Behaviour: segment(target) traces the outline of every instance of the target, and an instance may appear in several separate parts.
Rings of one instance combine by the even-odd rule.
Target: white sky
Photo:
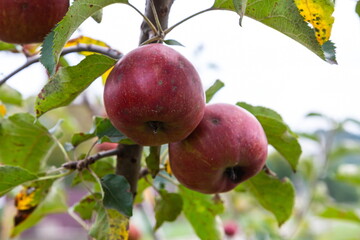
[[[174,47],[189,59],[199,71],[205,89],[211,85],[217,78],[225,82],[225,86],[215,97],[212,102],[221,102],[234,103],[238,101],[244,101],[254,105],[260,105],[272,108],[281,114],[286,122],[293,128],[305,130],[309,121],[304,121],[304,115],[311,111],[317,111],[339,119],[347,117],[354,117],[360,120],[360,110],[358,106],[360,102],[360,70],[360,19],[354,12],[356,0],[342,0],[337,2],[331,40],[336,44],[338,65],[331,65],[325,62],[305,47],[284,35],[266,26],[247,17],[243,18],[243,27],[239,27],[238,22],[239,18],[237,14],[227,11],[213,11],[194,18],[176,28],[166,37],[180,41],[185,47]],[[117,4],[105,8],[103,21],[100,25],[89,19],[81,27],[80,34],[103,40],[111,46],[125,53],[137,47],[138,43],[141,18],[134,10],[125,5]],[[26,96],[38,93],[46,78],[43,66],[36,64],[7,81]],[[169,26],[198,11],[212,6],[213,0],[194,1],[189,0],[176,0],[172,8]],[[7,53],[0,53],[0,78],[15,69],[26,60],[22,57]],[[90,88],[92,92],[101,95],[101,81],[96,81]],[[145,3],[144,1],[131,1],[142,11]],[[203,51],[198,55],[193,54],[203,44]],[[208,68],[209,63],[217,66],[216,70]]]

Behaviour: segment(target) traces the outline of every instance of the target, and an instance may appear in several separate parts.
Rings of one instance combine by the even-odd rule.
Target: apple
[[[104,103],[107,114],[110,120],[115,127],[136,143],[145,146],[156,146],[171,142],[176,142],[185,138],[194,130],[201,120],[203,116],[205,107],[205,100],[204,93],[199,75],[191,63],[183,56],[172,48],[161,44],[156,43],[143,46],[131,51],[121,59],[114,67],[106,81],[104,91]]]
[[[238,231],[238,226],[236,222],[234,221],[229,221],[224,224],[224,229],[225,235],[229,237],[233,237]]]
[[[135,225],[131,224],[129,226],[129,233],[128,240],[137,240],[141,239],[141,233],[140,231]]]
[[[104,142],[102,143],[96,144],[95,147],[97,152],[104,151],[112,150],[113,149],[117,148],[118,144],[119,143],[108,142]]]
[[[69,0],[0,0],[0,40],[11,43],[24,44],[42,42],[44,38],[52,29],[65,15],[69,7]]]
[[[204,117],[196,129],[187,138],[182,141],[169,144],[169,160],[173,175],[177,178],[179,182],[190,189],[207,194],[224,192],[229,191],[242,182],[257,174],[264,166],[267,156],[267,138],[261,125],[255,117],[243,108],[234,105],[218,103],[218,104],[206,105]]]

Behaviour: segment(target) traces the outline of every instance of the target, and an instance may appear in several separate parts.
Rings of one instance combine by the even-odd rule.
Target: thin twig
[[[120,59],[123,55],[122,53],[114,49],[109,48],[91,44],[78,44],[78,45],[65,48],[60,55],[63,56],[70,53],[81,52],[88,52],[99,53],[115,59]],[[15,75],[19,72],[33,64],[39,62],[41,56],[40,55],[36,55],[28,58],[25,64],[15,70],[0,81],[0,86],[2,85],[9,79]]]
[[[113,156],[119,154],[119,150],[116,148],[117,149],[112,149],[107,151],[103,151],[91,156],[89,156],[86,158],[81,160],[68,162],[62,165],[63,168],[71,170],[78,170],[80,171],[92,164],[96,162],[98,160],[106,157]]]

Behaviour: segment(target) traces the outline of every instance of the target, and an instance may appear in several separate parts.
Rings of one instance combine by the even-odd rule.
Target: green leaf
[[[2,196],[15,187],[29,181],[36,180],[38,177],[34,174],[25,169],[21,168],[22,167],[8,166],[0,166],[0,197]]]
[[[285,0],[270,0],[266,1],[248,0],[246,7],[245,16],[249,17],[266,25],[288,36],[306,47],[317,55],[322,59],[332,63],[337,61],[333,57],[329,59],[328,57],[333,55],[323,51],[328,51],[333,54],[335,50],[328,45],[324,50],[315,37],[314,31],[303,18],[300,14],[298,9],[293,1]],[[216,0],[213,9],[221,9],[234,11],[241,16],[240,10],[241,0]]]
[[[75,66],[61,68],[50,80],[44,87],[38,95],[35,104],[35,109],[37,117],[52,109],[59,107],[68,105],[71,102],[83,91],[97,78],[99,77],[116,63],[116,61],[108,57],[97,54],[89,55],[77,65]]]
[[[126,143],[131,143],[131,139],[130,141],[124,134],[120,132],[113,126],[111,122],[108,118],[104,118],[96,117],[95,120],[95,130],[94,132],[96,136],[100,139],[100,142],[105,142]]]
[[[360,216],[353,210],[347,210],[342,208],[342,209],[335,207],[327,207],[323,212],[318,215],[324,218],[335,219],[341,220],[352,221],[356,223],[360,223]]]
[[[243,183],[246,187],[259,202],[263,207],[274,214],[276,218],[279,225],[280,226],[287,220],[290,218],[294,206],[295,198],[295,191],[294,187],[289,179],[285,178],[281,180],[274,176],[266,173],[265,171],[261,171],[261,172],[247,181]]]
[[[360,18],[360,0],[358,0],[358,1],[356,5],[355,11],[359,16]]]
[[[176,40],[172,39],[167,39],[169,40],[164,40],[164,43],[168,45],[176,46],[180,46],[184,47],[185,46]]]
[[[29,216],[12,230],[12,237],[13,237],[28,229],[32,227],[36,224],[43,218],[49,214],[62,213],[66,212],[68,207],[66,203],[65,194],[59,187],[54,186],[46,196],[46,197],[42,198],[42,201]]]
[[[85,20],[90,17],[103,8],[111,4],[116,3],[123,3],[128,4],[128,0],[78,0],[73,2],[68,11],[66,15],[59,23],[55,28],[45,39],[43,44],[42,53],[40,60],[45,67],[52,76],[55,72],[56,66],[62,49],[70,37]]]
[[[207,89],[205,93],[206,97],[206,103],[209,103],[210,101],[213,97],[220,89],[224,87],[225,84],[221,81],[218,78],[213,85]]]
[[[0,51],[11,51],[16,50],[16,45],[0,41]]]
[[[75,212],[84,220],[91,220],[93,213],[94,210],[98,203],[99,202],[100,202],[102,197],[100,193],[93,193],[95,194],[88,195],[84,197],[77,203],[73,206],[71,210]]]
[[[155,211],[155,215],[156,221],[155,230],[159,228],[163,223],[163,222],[167,221],[171,222],[175,220],[181,212],[182,211],[183,203],[182,198],[179,194],[175,193],[168,193],[168,192],[164,190],[159,191],[160,195],[160,199],[156,200]]]
[[[4,103],[12,104],[20,106],[22,105],[22,97],[21,93],[16,90],[5,84],[0,87],[0,101],[2,101]]]
[[[98,214],[96,220],[94,224],[91,228],[89,234],[97,240],[111,240],[128,239],[128,234],[129,218],[123,215],[117,211],[112,209],[106,209],[100,206],[97,210]]]
[[[239,102],[237,105],[247,110],[251,113],[258,119],[262,126],[266,134],[269,143],[285,158],[295,172],[297,167],[300,156],[302,152],[301,147],[298,141],[297,137],[283,121],[280,115],[276,112],[270,109],[258,106],[253,106],[243,102]]]
[[[345,182],[358,186],[360,186],[360,166],[358,166],[354,164],[344,164],[339,167],[338,171],[335,176],[336,179],[340,181]],[[349,153],[349,150],[346,152]]]
[[[36,173],[42,169],[53,148],[56,143],[47,129],[33,116],[27,113],[18,113],[7,118],[0,120],[0,163],[8,165],[19,166],[32,172]]]
[[[101,179],[101,185],[104,192],[104,196],[103,203],[106,208],[110,209],[114,209],[118,211],[128,217],[132,216],[132,210],[133,196],[130,190],[130,186],[125,177],[118,175],[112,174],[108,174]]]
[[[79,132],[81,133],[76,133],[72,136],[71,140],[71,144],[74,148],[75,147],[82,143],[95,137],[97,136],[93,133],[87,133]]]
[[[183,186],[179,186],[179,192],[183,200],[183,211],[188,221],[189,221],[198,237],[202,240],[216,240],[221,239],[221,235],[222,235],[217,226],[216,217],[224,211],[224,207],[222,202],[217,202],[212,199],[211,200],[211,196],[199,193],[188,189]]]
[[[245,13],[247,5],[248,0],[215,0],[213,7],[213,8],[218,9],[222,9],[234,11],[239,14],[240,18],[239,23],[241,27],[241,25],[242,19]]]
[[[160,156],[161,146],[151,146],[150,149],[150,154],[146,157],[145,162],[146,160],[146,164],[153,178],[157,175],[160,169],[159,164],[160,166]]]

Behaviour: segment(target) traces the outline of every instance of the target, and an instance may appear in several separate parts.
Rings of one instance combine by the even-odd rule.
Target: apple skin
[[[137,240],[141,239],[141,233],[140,231],[135,225],[131,224],[129,226],[129,233],[128,240]]]
[[[261,125],[255,117],[243,108],[234,105],[218,103],[218,104],[206,105],[204,117],[198,126],[189,137],[182,141],[169,144],[169,159],[172,172],[179,182],[188,188],[199,192],[208,194],[225,192],[233,189],[240,183],[257,174],[264,166],[267,156],[267,138]]]
[[[100,143],[95,146],[97,152],[104,151],[112,150],[113,149],[117,148],[118,144],[119,143],[106,142],[102,142],[104,143]]]
[[[194,130],[201,120],[203,116],[205,107],[205,100],[204,93],[199,75],[191,63],[179,53],[171,48],[158,43],[142,46],[130,52],[126,55],[117,63],[107,79],[105,84],[104,95],[104,103],[107,114],[110,120],[115,127],[129,138],[138,144],[146,146],[156,146],[171,142],[179,141],[185,138]]]
[[[237,235],[238,230],[238,226],[236,222],[234,221],[229,221],[224,224],[224,229],[225,235],[229,237],[233,237],[236,233]]]
[[[42,42],[44,38],[52,29],[65,15],[69,7],[69,0],[0,0],[0,40],[5,42],[21,44],[36,43]]]

